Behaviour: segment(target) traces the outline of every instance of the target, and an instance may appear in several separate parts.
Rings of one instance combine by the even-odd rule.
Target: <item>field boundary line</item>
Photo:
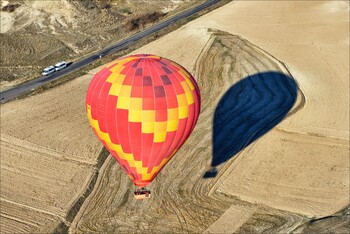
[[[339,146],[343,146],[345,147],[349,145],[349,142],[347,138],[343,138],[326,135],[311,132],[303,131],[293,131],[285,128],[279,127],[275,127],[276,131],[277,131],[293,135],[297,135],[311,137],[326,139],[335,140],[335,141],[339,141]],[[331,130],[335,130],[333,129],[328,129]],[[323,128],[326,129],[328,128]]]
[[[36,223],[30,222],[29,221],[25,221],[21,219],[5,214],[0,214],[0,217],[3,217],[8,219],[13,220],[20,223],[27,224],[27,225],[34,226],[38,228],[40,226]]]
[[[12,204],[29,209],[42,213],[47,214],[52,216],[57,217],[62,221],[65,221],[65,218],[60,216],[60,215],[47,211],[37,208],[27,205],[22,204],[17,202],[6,199],[2,197],[0,197],[0,201],[5,202]]]
[[[49,155],[59,159],[61,160],[65,160],[72,161],[77,163],[89,165],[93,166],[96,165],[96,161],[87,160],[75,158],[66,154],[62,152],[59,152],[55,150],[48,148],[38,144],[25,140],[19,138],[8,134],[1,134],[1,136],[0,140],[8,144],[15,145],[22,148],[26,149],[30,151],[40,153],[39,155],[46,157]]]

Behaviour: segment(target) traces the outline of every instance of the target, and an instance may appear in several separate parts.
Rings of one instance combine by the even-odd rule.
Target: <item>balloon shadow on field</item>
[[[262,72],[247,77],[233,85],[223,96],[216,107],[213,123],[213,134],[212,138],[213,144],[213,155],[211,164],[212,168],[204,174],[203,178],[212,178],[216,176],[218,172],[216,167],[234,157],[237,153],[262,136],[275,126],[285,117],[296,101],[297,95],[297,85],[293,78],[282,73],[278,72]]]

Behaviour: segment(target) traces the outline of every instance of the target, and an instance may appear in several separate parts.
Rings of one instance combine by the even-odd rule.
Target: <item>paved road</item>
[[[74,63],[65,69],[54,73],[48,76],[43,76],[30,81],[24,83],[5,91],[0,93],[1,104],[15,98],[24,93],[28,92],[37,88],[43,85],[58,79],[68,74],[78,70],[87,65],[93,62],[98,59],[100,55],[105,56],[116,52],[125,48],[139,40],[151,34],[159,31],[171,25],[180,20],[188,17],[216,3],[221,0],[210,0],[202,4],[193,8],[180,13],[162,22],[152,26],[121,41],[112,46],[105,49],[84,59]]]

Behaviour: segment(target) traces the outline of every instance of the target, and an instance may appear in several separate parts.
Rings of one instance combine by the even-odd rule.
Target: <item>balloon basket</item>
[[[147,188],[141,188],[137,189],[134,193],[134,198],[137,200],[147,199],[151,197],[151,191],[146,189]]]

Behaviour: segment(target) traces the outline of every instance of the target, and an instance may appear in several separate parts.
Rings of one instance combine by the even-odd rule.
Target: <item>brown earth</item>
[[[48,148],[1,133],[1,198],[0,202],[1,206],[1,233],[17,233],[21,232],[32,233],[52,232],[59,223],[64,222],[67,212],[75,203],[85,191],[95,171],[92,165],[84,162],[74,160]]]
[[[277,58],[282,60],[299,85],[305,99],[299,99],[291,114],[273,130],[251,145],[231,163],[231,167],[211,189],[210,194],[216,198],[219,194],[229,198],[242,199],[263,206],[274,207],[272,216],[267,212],[263,215],[249,208],[229,209],[226,220],[247,219],[240,228],[220,224],[207,231],[220,232],[217,227],[226,228],[227,233],[233,230],[248,231],[279,230],[279,232],[291,231],[302,222],[311,222],[317,217],[329,216],[349,204],[349,123],[349,93],[348,89],[349,59],[349,5],[346,1],[294,2],[261,2],[244,1],[232,3],[196,20],[156,41],[134,52],[155,53],[181,62],[189,71],[195,71],[196,77],[200,77],[195,62],[211,44],[207,43],[211,34],[207,32],[207,28],[213,28],[244,36],[269,53],[264,53],[271,59]],[[81,231],[109,226],[118,230],[128,230],[127,214],[133,217],[133,223],[139,223],[139,230],[149,228],[149,222],[156,231],[159,226],[151,221],[143,222],[142,217],[151,220],[148,210],[148,201],[142,204],[129,205],[129,197],[113,202],[110,197],[119,196],[111,190],[104,198],[107,188],[98,187],[91,202],[86,204],[85,210],[78,218]],[[168,219],[169,230],[180,230],[190,226],[192,231],[204,228],[194,221],[197,217],[188,217],[195,212],[184,211],[200,185],[185,193],[187,200],[178,205],[174,206],[173,215],[177,213],[178,225]],[[172,188],[166,183],[162,197],[179,195],[172,189],[180,189],[179,182],[171,182]],[[105,218],[101,226],[94,222],[103,212],[96,210],[97,204],[111,217],[117,214],[124,218]],[[214,90],[218,82],[209,83],[216,77],[209,76],[205,81]],[[276,214],[282,210],[301,213],[299,215],[286,215]],[[124,180],[118,193],[125,193]],[[142,218],[131,209],[137,206]],[[104,186],[108,186],[112,179],[105,178]],[[210,62],[222,62],[220,55]],[[342,231],[335,226],[328,227],[335,232]],[[207,216],[198,211],[198,216],[205,220]],[[286,222],[292,225],[276,227]],[[230,180],[235,184],[235,189],[231,188]],[[210,128],[210,118],[205,127]],[[188,144],[199,141],[190,139]],[[129,209],[119,208],[127,204]],[[102,208],[103,201],[109,205]],[[115,170],[111,164],[109,171]],[[117,187],[119,182],[113,182]],[[266,225],[260,225],[263,220]],[[237,166],[239,173],[234,170]],[[177,198],[171,202],[176,203]],[[154,204],[157,208],[162,206]],[[193,170],[197,169],[197,163]]]
[[[259,231],[280,230],[292,230],[303,221],[303,217],[296,214],[276,210],[266,207],[245,203],[234,197],[224,197],[220,194],[211,195],[210,191],[227,167],[234,159],[223,165],[216,167],[219,171],[217,178],[207,179],[202,177],[209,168],[212,155],[212,131],[213,114],[221,97],[234,84],[250,75],[268,71],[276,71],[285,72],[283,65],[272,59],[248,42],[230,34],[219,32],[211,32],[212,36],[207,43],[205,48],[199,56],[195,72],[202,96],[202,110],[197,127],[187,142],[152,184],[150,188],[153,192],[152,199],[144,201],[135,201],[132,195],[133,186],[128,177],[119,169],[119,165],[113,160],[108,160],[102,170],[101,176],[91,196],[83,206],[73,223],[70,230],[73,233],[80,233],[100,231],[105,232],[127,232],[131,228],[136,232],[143,232],[149,230],[156,232],[186,232],[195,233],[204,231],[230,207],[235,211],[230,216],[231,220],[240,217],[246,210],[250,210],[249,214],[236,229],[248,222],[249,229],[258,228]],[[232,203],[244,210],[240,213],[236,213],[238,209],[231,207]],[[253,220],[260,216],[264,218],[258,223]],[[221,230],[213,228],[214,232]]]
[[[325,217],[318,219],[314,219],[298,227],[295,231],[295,233],[348,233],[350,228],[350,206],[349,206],[345,208],[345,209],[330,216]]]
[[[1,209],[1,230],[5,233],[23,232],[32,233],[52,232],[57,226],[67,222],[68,213],[85,192],[96,172],[95,166],[101,149],[99,141],[92,134],[85,116],[84,101],[84,95],[90,76],[86,76],[87,80],[83,78],[77,79],[69,84],[70,88],[63,93],[57,89],[21,101],[17,101],[1,106]],[[65,109],[65,115],[59,112]],[[79,100],[72,98],[71,96],[76,96]],[[64,90],[68,86],[62,86]]]
[[[87,123],[84,111],[84,100],[86,88],[92,76],[98,69],[69,83],[29,98],[8,103],[1,106],[1,146],[7,150],[1,153],[1,164],[6,166],[5,174],[1,173],[1,206],[7,208],[1,210],[1,228],[7,232],[22,230],[26,232],[37,232],[54,229],[66,225],[71,233],[108,232],[189,232],[230,233],[265,232],[272,233],[323,231],[341,233],[348,230],[348,212],[333,213],[349,205],[349,124],[348,56],[349,46],[349,6],[347,2],[288,2],[242,1],[232,3],[212,12],[141,48],[133,53],[154,53],[178,61],[194,74],[201,88],[202,100],[202,112],[194,132],[184,146],[151,184],[152,198],[144,201],[135,201],[132,196],[134,186],[113,158],[109,157],[100,169],[93,191],[83,203],[75,217],[67,217],[67,213],[77,202],[93,179],[101,144],[96,139]],[[218,174],[213,178],[202,178],[211,167],[212,156],[213,118],[218,103],[227,90],[247,77],[265,71],[278,71],[294,78],[299,88],[297,100],[289,115],[275,127],[228,160],[216,167]],[[36,162],[35,167],[30,163],[27,170],[23,170],[27,151]],[[56,185],[48,190],[46,185],[48,180]],[[60,195],[59,185],[68,186]],[[40,178],[38,184],[32,187],[35,178]],[[55,177],[48,171],[56,171]],[[29,216],[23,214],[30,211]]]
[[[236,198],[222,196],[221,194],[209,195],[210,190],[218,179],[203,179],[202,176],[209,167],[211,156],[211,129],[212,114],[221,96],[231,85],[250,74],[271,70],[284,72],[283,66],[272,60],[261,51],[248,42],[232,35],[214,31],[207,33],[209,39],[199,51],[195,72],[203,95],[202,113],[197,127],[189,141],[152,184],[153,198],[142,203],[134,201],[132,194],[133,186],[128,177],[123,173],[113,158],[108,159],[100,171],[99,178],[89,199],[83,205],[71,226],[71,232],[99,230],[106,231],[127,231],[131,227],[141,230],[165,231],[164,227],[180,232],[186,231],[193,232],[203,231],[223,214],[233,203],[244,209],[254,209],[244,223],[262,215],[264,225],[259,229],[266,230],[292,229],[303,220],[302,216],[283,211],[279,211],[263,206],[258,206],[243,202]],[[36,177],[43,175],[43,183],[38,183],[37,195],[29,193],[26,197],[14,196],[15,192],[26,193],[34,188],[23,186],[15,186],[12,191],[9,186],[14,183],[22,184],[21,175],[7,173],[3,175],[1,188],[8,194],[3,202],[12,201],[35,210],[40,209],[41,213],[49,211],[51,216],[56,214],[68,227],[67,213],[84,191],[71,192],[79,185],[85,187],[94,176],[92,172],[101,146],[93,134],[86,120],[84,109],[85,92],[89,81],[97,69],[88,74],[64,85],[35,96],[11,102],[2,106],[2,130],[1,141],[4,146],[8,146],[8,152],[2,152],[8,160],[2,161],[2,165],[13,160],[20,148],[31,149],[36,156],[31,158],[36,164],[36,170],[29,173]],[[73,165],[77,164],[86,165],[86,176],[76,168],[70,170],[73,175],[80,175],[87,179],[86,184],[71,180],[67,189],[71,194],[69,203],[59,200],[60,193],[54,187],[46,188],[44,172],[54,170],[59,175],[66,174],[67,166],[62,166],[56,162],[48,163],[56,168],[45,167],[41,158],[47,155],[54,160],[68,160]],[[11,227],[10,222],[21,215],[15,212],[6,215],[14,218],[2,224]],[[48,226],[39,225],[27,230],[37,231]],[[9,171],[17,170],[18,164],[11,164]],[[44,196],[39,200],[30,200],[31,196]],[[221,176],[227,166],[218,167]],[[58,199],[46,200],[48,194]],[[55,228],[61,223],[57,221],[53,224]],[[59,210],[50,208],[60,206]],[[193,142],[198,142],[194,149]],[[31,184],[30,180],[24,184]],[[190,37],[188,42],[194,39]]]
[[[0,38],[1,42],[0,89],[4,90],[18,83],[40,76],[42,68],[56,63],[63,60],[70,61],[75,61],[82,57],[106,47],[139,30],[165,17],[176,13],[182,10],[203,2],[202,0],[176,1],[167,0],[159,1],[147,1],[105,0],[101,1],[95,0],[73,0],[46,1],[20,0],[12,0],[2,2],[1,21],[1,31]],[[8,12],[10,8],[14,11]]]

